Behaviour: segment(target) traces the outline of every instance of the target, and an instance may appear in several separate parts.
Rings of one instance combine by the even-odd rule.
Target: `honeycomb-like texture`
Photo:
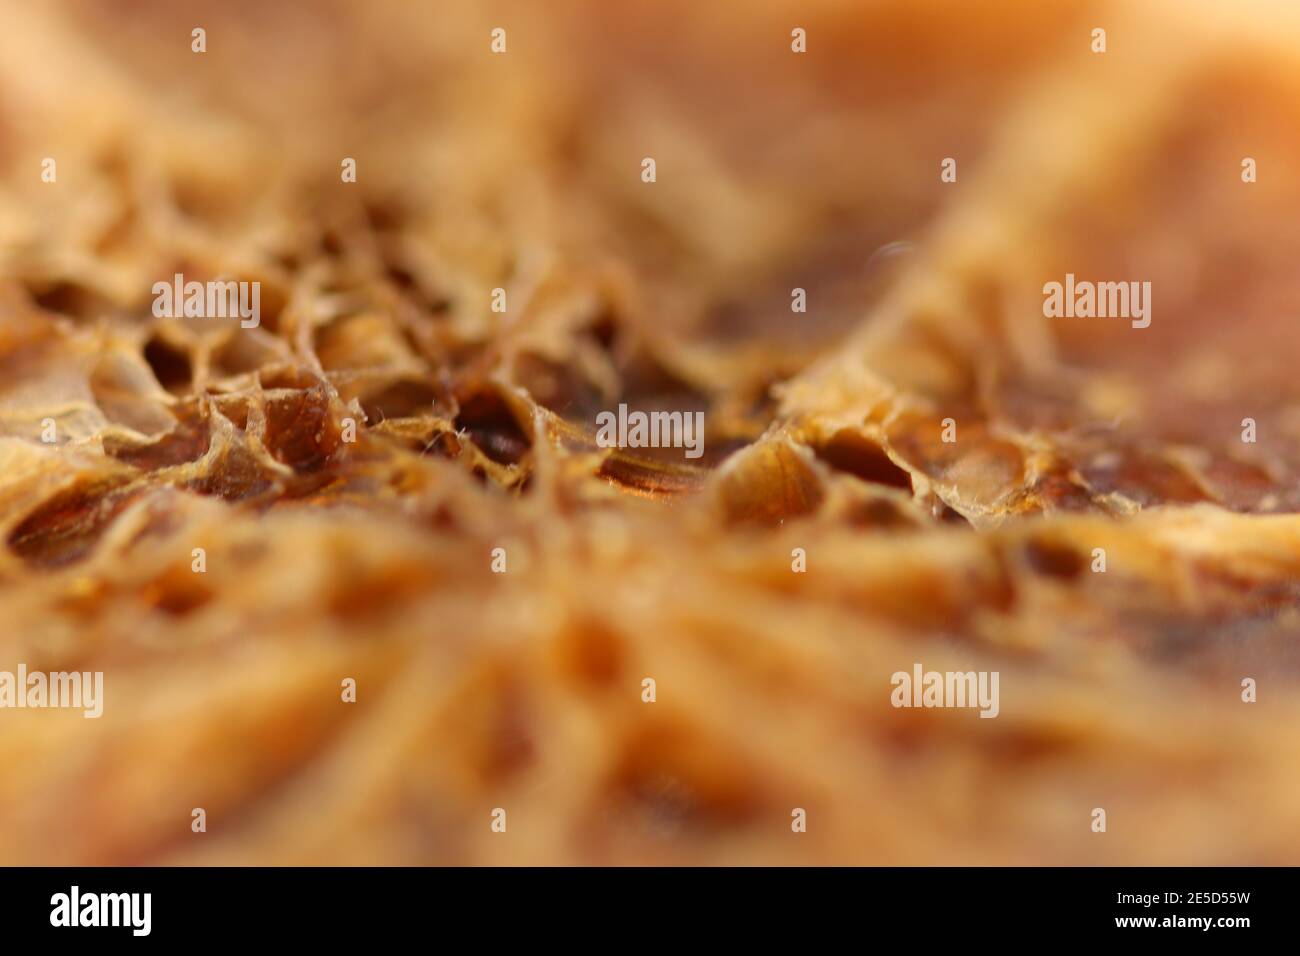
[[[1297,863],[1300,859],[1300,288],[1300,16],[1285,3],[756,2],[412,3],[406,1],[3,3],[0,51],[0,670],[103,670],[105,713],[0,709],[0,863]],[[1043,317],[1041,285],[1066,273],[1152,281],[1153,324]],[[619,405],[705,412],[705,456],[597,447],[594,416]],[[260,282],[261,325],[152,317],[151,285],[179,274]],[[1001,714],[891,708],[891,673],[927,669],[1000,671]],[[1088,49],[1093,26],[1109,31],[1104,56]],[[958,182],[940,182],[942,158],[958,159]],[[1258,159],[1259,182],[1241,182],[1245,156]],[[808,53],[791,52],[793,27],[807,29]],[[1108,832],[1090,832],[1094,807],[1108,810]],[[1242,703],[1244,677],[1259,682],[1259,703]],[[496,26],[508,31],[504,56],[488,48]]]

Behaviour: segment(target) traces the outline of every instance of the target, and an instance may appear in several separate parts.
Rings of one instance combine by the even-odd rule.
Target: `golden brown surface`
[[[105,714],[0,709],[0,863],[1300,863],[1300,283],[1300,18],[1287,3],[699,3],[365,3],[5,2],[0,62],[0,669],[104,670]],[[706,455],[698,463],[595,446],[593,416],[619,404],[706,411]],[[261,327],[151,317],[150,285],[178,273],[261,282]],[[1153,282],[1153,325],[1042,317],[1042,284],[1066,273]],[[889,676],[919,661],[931,669],[1000,671],[1001,715],[891,708]],[[508,54],[488,52],[492,27],[508,28]],[[938,181],[942,157],[958,157],[958,183]],[[1091,27],[1108,28],[1108,53],[1089,52]],[[791,27],[808,29],[808,54],[790,53]],[[790,313],[791,288],[808,289],[809,313]],[[1258,158],[1259,182],[1241,183],[1241,157]],[[357,159],[358,183],[339,182],[341,158]],[[58,157],[57,184],[38,178],[44,156]],[[1241,702],[1242,677],[1259,681],[1259,703]],[[208,53],[190,52],[192,27],[208,30]],[[1092,808],[1107,808],[1108,833],[1089,831]],[[791,808],[808,810],[808,833],[791,833]],[[191,808],[207,809],[208,833],[191,833]],[[340,702],[342,678],[358,680],[357,704]],[[506,548],[509,572],[491,573],[491,549]],[[642,157],[656,157],[658,182],[640,181]],[[494,287],[509,292],[504,316],[488,308]],[[1240,441],[1244,417],[1258,421],[1258,443]],[[1107,549],[1107,573],[1091,573],[1092,549]],[[488,828],[495,807],[509,812],[506,834]]]

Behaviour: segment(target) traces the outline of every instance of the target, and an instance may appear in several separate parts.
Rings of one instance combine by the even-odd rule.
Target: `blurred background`
[[[905,863],[1293,863],[1300,834],[1297,763],[1300,506],[1300,283],[1300,14],[1292,3],[895,0],[656,2],[4,0],[0,12],[0,667],[103,669],[106,715],[0,711],[0,863]],[[594,451],[593,416],[619,404],[707,412],[703,465]],[[180,274],[261,282],[262,326],[254,330],[151,316],[152,283]],[[888,677],[913,665],[1002,671],[1002,716],[890,709]],[[1065,276],[1153,283],[1153,323],[1043,319],[1041,286]],[[1243,675],[1270,681],[1255,709],[1238,696]],[[1112,556],[1106,576],[1082,572],[1095,546]],[[1096,806],[1111,812],[1110,836],[1088,829]],[[963,436],[955,448],[935,440],[948,416]],[[808,574],[790,572],[792,548],[808,552]],[[791,833],[792,809],[808,811],[808,832]],[[493,810],[508,810],[507,834],[490,831]],[[508,573],[490,571],[493,548],[508,553]]]

